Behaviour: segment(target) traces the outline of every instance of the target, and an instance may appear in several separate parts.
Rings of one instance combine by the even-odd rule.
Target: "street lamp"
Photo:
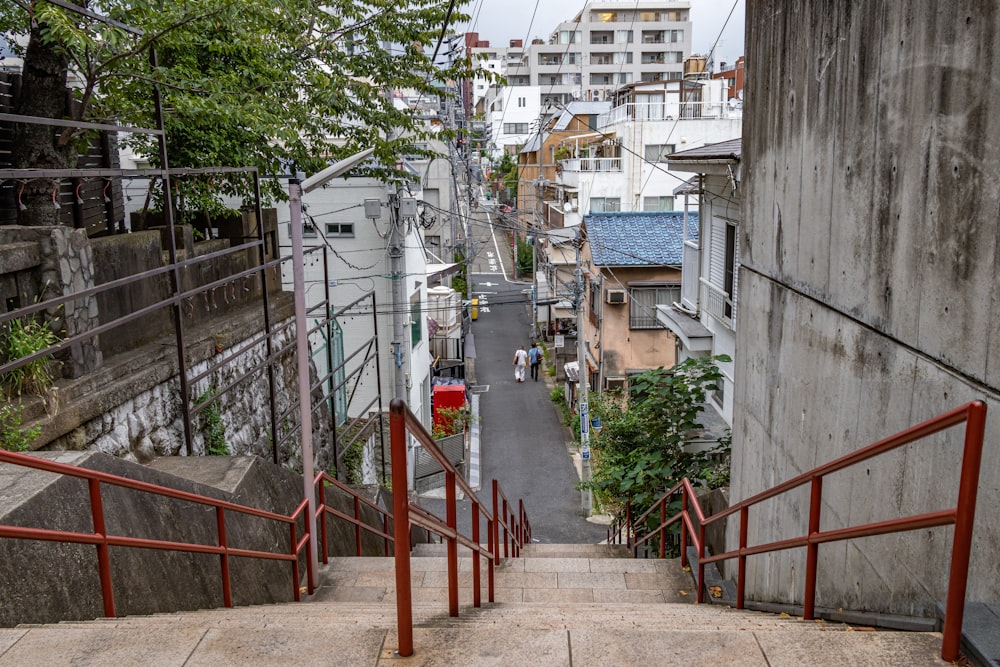
[[[300,423],[304,494],[308,504],[308,510],[305,520],[311,535],[309,556],[311,565],[310,571],[314,573],[318,570],[318,560],[313,459],[311,390],[308,368],[309,361],[305,293],[303,237],[301,214],[302,210],[301,195],[309,192],[342,175],[371,155],[375,149],[369,148],[336,163],[300,182],[298,176],[289,179],[289,197],[293,271],[293,283],[299,394],[300,400]]]

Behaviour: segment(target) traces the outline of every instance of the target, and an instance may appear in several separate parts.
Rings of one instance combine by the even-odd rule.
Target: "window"
[[[667,41],[672,42],[670,43],[683,42],[684,40],[684,30],[669,30],[665,32]]]
[[[592,21],[597,22],[618,22],[617,13],[612,11],[602,11],[598,12],[592,12]]]
[[[600,311],[601,303],[600,297],[602,292],[599,281],[590,281],[589,286],[589,296],[587,309],[590,317],[593,322],[596,323],[598,319]]]
[[[662,74],[659,72],[646,72],[641,74],[641,81],[647,83],[652,82],[656,82],[662,80]]]
[[[518,100],[517,105],[520,109],[526,107],[526,98],[524,97],[519,97]]]
[[[633,80],[633,72],[620,72],[618,78],[618,83],[621,85],[630,84]],[[596,125],[591,126],[596,128]]]
[[[628,43],[629,44],[633,42],[633,30],[618,30],[616,32],[615,43],[624,44]]]
[[[329,237],[353,237],[355,236],[353,223],[326,223],[326,235]]]
[[[652,144],[644,146],[644,159],[649,162],[666,162],[669,155],[675,152],[675,145],[671,144]]]
[[[736,225],[727,224],[725,232],[725,254],[724,283],[723,288],[729,296],[725,303],[724,313],[726,317],[731,319],[733,314],[735,275],[736,230]]]
[[[597,212],[615,212],[620,211],[620,198],[591,198],[590,203],[590,209],[592,213]]]
[[[314,238],[318,235],[315,226],[310,222],[302,222],[302,233],[303,237],[309,237]]]
[[[724,407],[725,395],[725,377],[720,377],[715,383],[717,388],[712,395],[714,400],[720,407]]]
[[[643,201],[643,211],[674,211],[674,196],[646,196]]]
[[[662,20],[661,16],[661,12],[647,11],[643,11],[639,13],[639,22],[654,22]]]
[[[503,123],[504,134],[527,134],[529,131],[529,123]]]
[[[416,294],[411,300],[410,314],[411,318],[411,346],[415,347],[422,339],[422,317],[420,299],[420,295]]]
[[[630,329],[653,329],[660,328],[656,315],[656,304],[669,304],[680,301],[680,284],[667,284],[662,286],[640,287],[630,287]]]

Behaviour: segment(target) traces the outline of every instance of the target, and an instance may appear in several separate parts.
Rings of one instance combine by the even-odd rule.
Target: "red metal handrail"
[[[389,545],[394,542],[394,537],[389,531],[389,523],[393,516],[388,510],[361,496],[354,490],[325,472],[321,472],[316,475],[315,482],[317,489],[317,522],[319,526],[320,536],[321,559],[323,563],[329,563],[325,515],[331,515],[353,524],[355,528],[356,557],[362,556],[362,531],[366,531],[382,538],[384,543],[384,556],[389,557]],[[353,501],[353,517],[326,504],[326,488],[328,484],[351,497]],[[361,505],[364,505],[381,515],[383,528],[380,532],[361,518]]]
[[[85,469],[24,454],[0,450],[0,462],[87,480],[93,533],[0,525],[0,538],[10,538],[96,545],[104,614],[108,617],[116,616],[110,561],[110,547],[124,547],[219,555],[224,607],[233,607],[229,560],[232,556],[291,562],[293,599],[300,601],[298,557],[310,542],[309,522],[305,522],[305,533],[301,539],[297,538],[297,520],[306,510],[306,501],[302,501],[293,513],[288,516],[244,506],[229,502],[98,471]],[[211,507],[216,511],[217,544],[213,545],[112,535],[107,532],[101,489],[102,484],[114,486]],[[241,549],[229,546],[225,526],[225,515],[228,511],[287,524],[290,531],[290,547],[287,553]],[[315,588],[315,574],[307,558],[308,591],[311,595]]]
[[[842,457],[801,474],[707,517],[703,513],[690,481],[686,478],[665,493],[639,518],[631,520],[631,504],[626,505],[626,520],[609,532],[608,541],[621,543],[623,531],[634,554],[654,536],[660,536],[660,557],[664,556],[664,540],[666,528],[681,521],[681,563],[687,565],[686,541],[690,539],[698,554],[698,603],[704,602],[704,568],[709,563],[738,558],[736,608],[743,609],[745,601],[746,560],[748,556],[799,547],[807,548],[803,618],[811,621],[815,615],[815,595],[818,561],[818,546],[823,543],[952,524],[955,528],[942,638],[942,658],[947,661],[958,660],[978,483],[985,429],[986,403],[973,401]],[[963,423],[965,431],[957,504],[950,509],[824,531],[820,531],[823,477]],[[805,535],[753,546],[748,545],[748,521],[750,507],[807,484],[811,485],[809,521]],[[707,526],[737,513],[740,518],[739,545],[737,549],[710,556],[705,553],[705,532]],[[633,540],[633,536],[656,508],[660,511],[661,523]],[[666,504],[678,491],[683,492],[680,512],[666,518]],[[694,519],[689,508],[694,507]]]
[[[516,518],[511,511],[508,502],[495,480],[493,486],[493,512],[489,510],[437,446],[432,437],[402,400],[394,399],[389,406],[392,470],[393,502],[395,544],[398,653],[402,658],[413,654],[412,599],[409,550],[398,547],[409,543],[410,524],[418,525],[444,538],[447,543],[447,563],[450,617],[458,616],[458,563],[457,548],[460,543],[472,552],[473,603],[475,607],[481,607],[480,558],[487,558],[488,586],[488,601],[494,603],[494,568],[507,554],[507,540],[510,533],[512,550],[515,556],[526,540],[530,540],[530,525],[520,500]],[[407,432],[416,438],[445,471],[446,522],[410,502],[406,491],[408,483],[407,465]],[[462,536],[457,527],[457,492],[460,488],[471,503],[471,537]],[[484,518],[487,525],[488,546],[484,549],[480,541],[480,523]],[[500,554],[499,527],[504,526],[504,555]],[[503,497],[502,514],[498,511],[498,501]]]

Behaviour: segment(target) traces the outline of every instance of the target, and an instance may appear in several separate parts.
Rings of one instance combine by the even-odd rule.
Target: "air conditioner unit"
[[[605,391],[610,392],[625,392],[627,379],[623,377],[607,377],[605,380]]]
[[[609,289],[606,293],[606,301],[608,304],[617,305],[626,304],[628,299],[627,291],[623,289]]]

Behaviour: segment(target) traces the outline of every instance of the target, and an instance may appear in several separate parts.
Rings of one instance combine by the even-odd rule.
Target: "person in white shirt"
[[[512,364],[515,368],[515,380],[518,382],[524,382],[525,378],[525,370],[528,356],[523,345],[520,345],[516,351],[514,356],[514,360]]]

